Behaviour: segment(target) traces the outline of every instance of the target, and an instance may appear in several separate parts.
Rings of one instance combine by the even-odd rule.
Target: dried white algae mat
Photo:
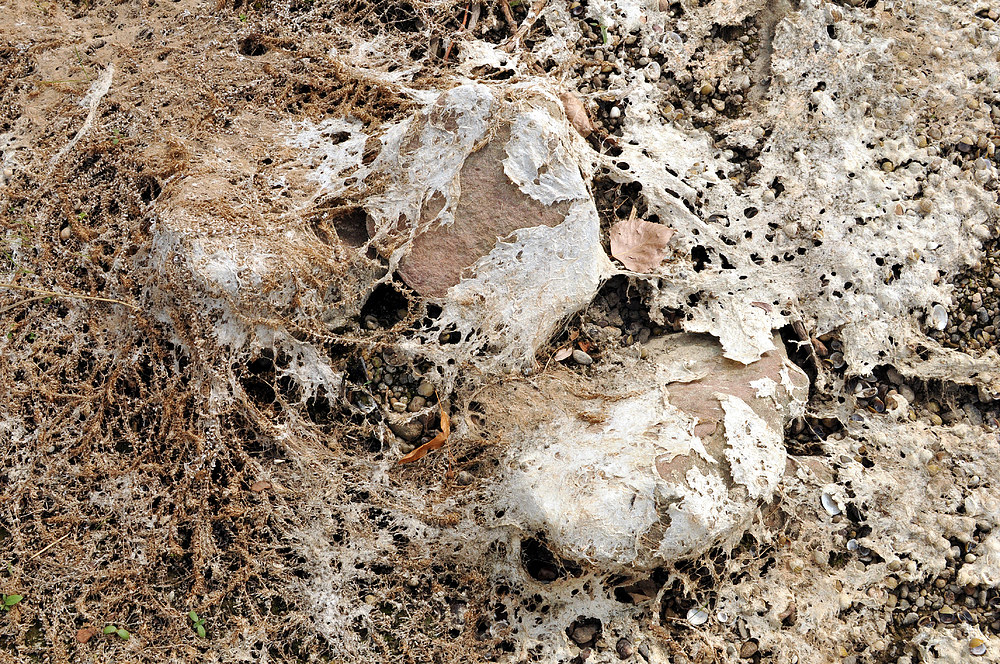
[[[0,591],[25,598],[0,616],[0,661],[186,661],[899,662],[1000,661],[1000,443],[995,398],[1000,395],[1000,358],[984,336],[971,349],[950,336],[958,316],[992,324],[1000,135],[1000,29],[996,5],[965,1],[768,2],[624,0],[204,3],[35,3],[0,1],[0,202],[4,206],[0,268],[0,561],[10,558]],[[610,254],[610,226],[632,217],[668,227],[649,272],[632,272]],[[396,462],[446,426],[448,442],[410,465]],[[954,296],[959,276],[979,285],[984,314]],[[130,640],[82,632],[128,623]],[[186,614],[209,616],[208,639],[197,638]]]

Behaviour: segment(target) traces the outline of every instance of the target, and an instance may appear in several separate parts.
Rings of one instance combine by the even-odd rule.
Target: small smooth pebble
[[[634,654],[635,650],[631,641],[625,638],[620,638],[616,645],[616,652],[619,658],[623,660],[630,658]]]
[[[571,637],[574,642],[581,645],[590,642],[596,634],[596,626],[588,623],[576,627],[572,632]]]

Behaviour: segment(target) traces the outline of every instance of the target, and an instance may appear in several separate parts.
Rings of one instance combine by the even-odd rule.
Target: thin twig
[[[49,549],[65,539],[72,533],[68,531],[64,536],[53,542],[48,545],[33,555],[28,559],[29,561],[34,559],[41,555]]]
[[[92,78],[89,74],[85,65],[81,54],[78,48],[74,46],[74,51],[78,59],[78,63],[84,74],[88,82],[92,82]]]
[[[501,9],[504,15],[505,20],[508,24],[511,31],[512,35],[516,33],[516,28],[517,24],[509,4],[509,0],[500,0]]]
[[[823,365],[817,353],[810,334],[807,331],[802,320],[794,320],[792,324],[793,330],[803,343],[802,345],[806,345],[809,352],[809,357],[818,375],[823,375]]]
[[[511,49],[529,32],[540,15],[542,10],[546,4],[548,0],[536,0],[522,24],[518,29],[508,46]]]
[[[0,288],[6,288],[28,292],[42,293],[42,297],[63,297],[84,300],[105,302],[123,305],[135,310],[139,310],[139,306],[122,300],[72,293],[63,293],[39,288],[7,283],[0,283]],[[35,300],[40,298],[31,298]]]
[[[0,309],[0,315],[1,315],[13,309],[23,305],[34,301],[43,300],[51,296],[43,295],[25,299],[12,304]]]
[[[467,2],[464,10],[464,14],[460,32],[465,29],[468,19],[470,15],[470,3]],[[454,39],[449,44],[444,55],[443,61],[447,62],[454,44]]]

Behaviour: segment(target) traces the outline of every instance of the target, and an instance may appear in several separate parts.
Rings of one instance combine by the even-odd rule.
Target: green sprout
[[[0,604],[0,610],[5,612],[8,611],[23,600],[23,596],[16,594],[2,594],[2,604]]]
[[[116,634],[120,639],[124,640],[128,640],[131,636],[129,632],[124,628],[120,628],[115,625],[110,624],[104,627],[103,632],[105,635]]]
[[[207,638],[207,633],[205,627],[205,618],[200,618],[196,612],[192,610],[188,613],[188,617],[192,622],[195,630],[198,636],[203,639]]]

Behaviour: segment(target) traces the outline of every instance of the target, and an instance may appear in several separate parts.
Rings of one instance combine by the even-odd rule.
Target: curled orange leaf
[[[448,439],[450,432],[450,418],[448,414],[444,409],[443,404],[439,401],[440,416],[441,424],[441,432],[433,438],[410,452],[399,459],[398,464],[409,463],[420,459],[430,452],[438,449],[442,447]]]

